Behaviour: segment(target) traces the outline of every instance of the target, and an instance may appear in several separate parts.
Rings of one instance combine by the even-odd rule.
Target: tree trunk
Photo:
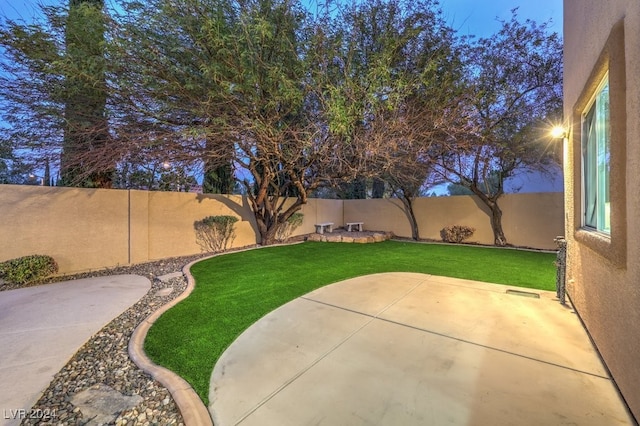
[[[291,215],[299,210],[301,205],[306,204],[306,196],[302,198],[297,198],[291,206],[281,213],[278,204],[277,197],[264,197],[260,203],[252,196],[248,196],[253,210],[260,237],[260,244],[265,246],[274,244],[278,242],[277,237],[279,229],[284,226]]]
[[[494,245],[502,247],[507,246],[507,240],[502,227],[502,211],[498,204],[498,200],[502,194],[502,191],[490,197],[475,186],[470,186],[469,189],[490,209],[491,215],[491,224],[494,237]]]
[[[420,238],[418,225],[412,203],[412,199],[402,196],[404,197],[400,197],[403,203],[406,215],[409,220],[412,232],[412,239],[418,241]]]
[[[272,245],[276,243],[276,235],[280,224],[275,223],[269,227],[264,227],[264,232],[261,232],[261,245],[265,246]]]
[[[494,235],[494,244],[497,246],[503,247],[507,245],[507,240],[504,233],[501,220],[502,218],[502,211],[498,205],[497,200],[488,205],[491,210],[491,224]]]

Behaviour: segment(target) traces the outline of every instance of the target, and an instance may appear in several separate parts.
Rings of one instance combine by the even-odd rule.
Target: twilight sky
[[[501,27],[497,19],[509,20],[511,8],[519,7],[518,15],[521,20],[530,19],[540,23],[552,19],[553,23],[551,30],[562,34],[562,0],[440,0],[441,5],[446,21],[462,35],[472,34],[481,37],[489,36]],[[59,4],[69,0],[0,0],[0,16],[7,16],[13,18],[21,17],[27,20],[37,11],[36,5],[41,2],[45,4]]]
[[[486,37],[498,31],[500,27],[499,20],[509,20],[511,16],[511,10],[517,7],[519,20],[531,19],[539,23],[543,23],[551,19],[550,29],[562,35],[562,22],[563,0],[440,0],[445,19],[461,35],[475,35],[481,37]]]

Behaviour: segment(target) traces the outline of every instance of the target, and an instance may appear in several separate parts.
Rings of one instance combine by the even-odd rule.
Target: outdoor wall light
[[[567,137],[567,133],[565,128],[562,126],[557,125],[552,128],[550,132],[552,138],[557,139],[563,139]]]

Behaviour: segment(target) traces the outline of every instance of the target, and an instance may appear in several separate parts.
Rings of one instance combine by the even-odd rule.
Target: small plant
[[[286,221],[285,223],[281,224],[276,233],[276,241],[282,242],[286,240],[293,232],[297,228],[303,223],[303,213],[296,212],[291,215]]]
[[[35,283],[58,271],[58,266],[54,259],[50,256],[42,255],[31,255],[10,260],[0,263],[0,276],[8,282],[15,284],[28,284]]]
[[[475,231],[475,229],[471,227],[462,225],[455,225],[443,228],[440,232],[443,241],[451,243],[460,243],[465,240],[472,236]]]
[[[209,216],[201,220],[194,223],[196,235],[196,240],[204,251],[213,252],[219,252],[224,250],[232,243],[235,238],[234,224],[239,220],[236,216],[221,215],[219,216]]]

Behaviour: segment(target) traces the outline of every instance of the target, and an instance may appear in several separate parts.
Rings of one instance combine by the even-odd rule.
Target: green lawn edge
[[[388,272],[413,272],[467,279],[541,290],[555,290],[555,253],[476,246],[433,244],[396,241],[388,241],[374,244],[356,244],[311,242],[230,253],[201,261],[190,267],[196,283],[191,295],[161,316],[150,329],[143,348],[152,361],[173,371],[188,381],[207,406],[210,379],[214,365],[227,347],[246,329],[266,314],[296,298],[325,285],[363,275]]]

